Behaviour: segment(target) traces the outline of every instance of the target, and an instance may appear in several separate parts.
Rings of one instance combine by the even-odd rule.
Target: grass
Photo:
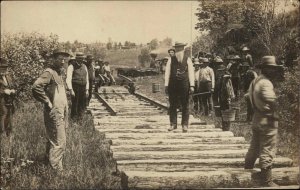
[[[5,189],[83,189],[89,188],[106,189],[121,189],[120,177],[118,177],[116,169],[116,163],[112,156],[109,146],[103,135],[96,131],[93,126],[92,116],[88,115],[78,124],[71,122],[67,131],[67,146],[65,156],[63,161],[64,167],[64,172],[59,175],[45,164],[46,136],[43,120],[43,113],[41,105],[33,102],[29,102],[20,106],[15,113],[14,130],[11,139],[4,136],[1,137],[1,187]],[[9,161],[10,157],[14,160]]]

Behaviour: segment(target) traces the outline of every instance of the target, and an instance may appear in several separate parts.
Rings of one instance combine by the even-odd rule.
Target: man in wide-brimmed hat
[[[66,131],[65,131],[68,119],[67,120],[68,112],[68,103],[65,88],[64,81],[62,77],[62,70],[64,63],[65,59],[70,55],[64,51],[60,49],[56,49],[51,56],[50,61],[52,63],[49,68],[46,69],[35,82],[33,85],[32,90],[33,95],[36,99],[44,104],[44,118],[47,135],[48,139],[47,148],[47,154],[50,165],[55,169],[59,171],[63,170],[62,160],[65,152],[66,144]]]
[[[14,96],[16,92],[13,87],[14,87],[13,84],[12,79],[10,75],[7,71],[8,65],[6,60],[2,58],[0,58],[0,128],[0,135],[5,132],[7,136],[9,136],[12,130],[12,118],[14,110],[13,97]]]
[[[200,62],[201,61],[197,58],[194,58],[194,62],[193,65],[194,63],[195,73],[195,91],[193,92],[198,93],[199,79],[199,74],[201,65],[203,65],[202,61]],[[194,107],[195,112],[197,112],[202,111],[203,107],[201,103],[201,99],[199,95],[195,95],[194,97],[193,95]]]
[[[199,77],[199,84],[198,91],[201,93],[207,93],[200,96],[201,97],[201,101],[204,109],[204,113],[206,116],[211,115],[212,107],[212,102],[211,93],[215,92],[214,91],[215,83],[215,78],[214,71],[207,65],[209,65],[209,61],[207,58],[203,58],[202,60],[203,66],[200,70]]]
[[[89,104],[90,100],[92,96],[92,92],[93,88],[92,88],[94,83],[95,77],[95,72],[93,60],[94,60],[92,55],[87,55],[86,60],[86,64],[85,62],[88,71],[89,81],[89,94],[87,100],[87,107]]]
[[[245,46],[245,47],[242,48],[242,61],[244,62],[248,62],[250,66],[251,67],[253,67],[254,66],[251,54],[250,55],[250,50],[249,48]]]
[[[274,83],[278,81],[277,75],[283,72],[283,66],[277,65],[274,56],[263,56],[261,64],[257,65],[261,72],[257,78],[253,80],[250,86],[249,91],[249,96],[254,112],[252,123],[252,138],[250,146],[245,159],[245,169],[253,169],[255,161],[259,157],[261,172],[257,174],[259,177],[262,186],[275,187],[279,185],[273,183],[272,178],[272,171],[271,173],[273,159],[275,155],[276,149],[276,142],[278,131],[278,126],[277,103],[276,101],[277,97],[274,90]]]
[[[230,58],[229,59],[229,64],[227,66],[228,71],[231,73],[231,78],[234,91],[236,98],[238,98],[240,93],[240,87],[241,75],[240,71],[241,59],[238,55],[235,55]]]
[[[81,52],[77,52],[75,57],[76,61],[69,65],[67,71],[67,77],[66,81],[68,88],[71,93],[71,100],[72,104],[71,111],[71,118],[74,119],[78,119],[82,118],[84,112],[86,107],[87,98],[89,94],[89,79],[88,70],[85,64],[84,64],[86,56]]]
[[[177,102],[181,102],[180,103],[182,110],[182,121],[181,123],[183,132],[187,132],[189,120],[189,94],[194,92],[194,71],[193,64],[191,60],[188,55],[184,53],[184,47],[186,44],[176,42],[174,47],[176,52],[175,56],[171,56],[166,66],[165,79],[165,86],[166,92],[169,96],[170,106],[170,125],[169,131],[175,130],[177,127]]]

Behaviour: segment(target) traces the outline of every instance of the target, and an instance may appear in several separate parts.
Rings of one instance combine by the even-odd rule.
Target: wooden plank
[[[148,145],[167,144],[171,144],[175,145],[182,144],[197,144],[195,143],[202,144],[225,144],[242,143],[246,143],[244,137],[229,137],[231,138],[225,137],[220,137],[218,138],[199,138],[179,139],[141,139],[141,140],[115,139],[112,142],[112,144],[116,146],[119,145]]]
[[[114,108],[110,105],[109,104],[109,103],[105,101],[107,100],[103,100],[105,99],[98,94],[96,93],[93,94],[97,97],[100,102],[101,100],[101,104],[102,102],[111,113],[113,115],[117,115],[117,113]]]
[[[122,123],[113,123],[109,122],[111,123],[94,123],[95,127],[95,129],[100,130],[98,131],[109,129],[113,130],[116,129],[125,129],[123,130],[129,129],[127,130],[134,129],[139,129],[144,130],[146,129],[151,130],[149,129],[156,130],[167,131],[167,129],[171,126],[168,124],[160,124],[162,125],[156,124],[138,123],[138,122],[134,124]],[[193,125],[189,126],[189,131],[204,130],[210,130],[214,129],[217,131],[221,131],[221,129],[219,128],[215,128],[215,126],[213,125],[203,125],[195,126],[197,125]],[[182,132],[182,128],[181,126],[175,130],[171,132]]]
[[[241,149],[237,150],[215,150],[193,151],[141,151],[123,152],[119,151],[113,153],[114,158],[119,161],[120,160],[138,160],[159,159],[185,159],[192,160],[190,159],[211,158],[244,158],[246,153],[247,153],[247,149]]]
[[[203,170],[212,171],[216,171],[222,168],[243,168],[245,162],[244,158],[209,158],[207,159],[196,159],[192,160],[182,159],[166,159],[154,160],[156,159],[150,160],[151,159],[145,160],[123,160],[117,161],[118,169],[125,171],[132,171],[130,170],[142,171],[168,172],[199,171],[205,171]],[[286,167],[291,167],[293,163],[291,159],[279,157],[274,159],[273,168]],[[258,159],[254,166],[259,169],[259,164]]]
[[[229,149],[233,150],[236,149],[236,150],[248,148],[250,146],[246,144],[201,144],[197,143],[199,144],[171,144],[167,145],[163,144],[153,145],[115,145],[111,146],[111,148],[114,152],[123,151],[121,152],[129,151],[127,152],[136,151],[178,151],[187,150],[192,151],[211,150],[218,150]]]
[[[167,127],[158,129],[145,129],[127,128],[115,128],[113,129],[108,126],[107,127],[107,128],[96,128],[99,132],[110,133],[170,133],[167,129]],[[189,129],[189,132],[220,132],[223,130],[219,128],[213,128],[209,129],[203,128],[205,129],[199,129],[195,128],[197,129]],[[182,133],[182,131],[180,130],[174,130],[173,133]]]
[[[253,180],[251,176],[254,171],[245,170],[241,169],[237,169],[233,172],[231,168],[220,169],[216,171],[203,171],[181,172],[155,172],[133,171],[126,171],[126,175],[128,176],[128,188],[133,189],[189,189],[212,188],[247,187],[252,187],[257,186],[257,181]],[[299,167],[293,167],[291,168],[273,168],[273,177],[274,181],[281,185],[297,185],[297,180],[299,173]]]
[[[232,137],[234,136],[232,132],[228,131],[223,131],[221,132],[196,132],[190,133],[192,132],[182,133],[156,133],[155,135],[153,134],[147,133],[137,134],[131,133],[133,134],[119,133],[106,133],[105,135],[107,139],[120,139],[133,140],[152,139],[174,139],[181,140],[179,139],[198,138],[209,138],[228,137]]]

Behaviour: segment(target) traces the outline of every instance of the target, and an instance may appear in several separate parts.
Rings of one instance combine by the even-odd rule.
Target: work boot
[[[171,125],[169,129],[168,130],[168,131],[172,131],[177,129],[177,125],[173,125],[175,124]]]
[[[271,167],[264,169],[263,167],[261,170],[261,186],[266,187],[279,187],[279,185],[273,182],[272,179],[272,172]]]
[[[187,125],[183,125],[182,128],[183,133],[186,133],[188,129],[188,126]]]

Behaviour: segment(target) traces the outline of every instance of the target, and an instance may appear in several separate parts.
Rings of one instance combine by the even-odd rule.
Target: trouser
[[[272,162],[275,155],[276,149],[277,128],[269,127],[270,126],[265,126],[265,128],[257,129],[253,129],[252,132],[252,136],[251,143],[245,158],[245,168],[248,169],[252,169],[254,166],[256,160],[259,156],[259,162],[261,170],[262,169],[266,169],[272,167]]]
[[[251,102],[249,97],[247,95],[245,98],[247,106],[247,121],[252,121],[253,115],[254,114],[254,110],[253,110]]]
[[[87,99],[87,104],[88,106],[91,99],[93,90],[93,80],[89,80],[89,95]]]
[[[234,93],[236,96],[237,98],[239,96],[240,86],[240,77],[233,77],[231,78],[233,89],[234,89]]]
[[[170,106],[169,110],[170,120],[171,125],[177,125],[177,102],[179,102],[181,106],[182,112],[182,118],[181,125],[188,125],[189,121],[189,84],[188,80],[174,80],[170,79],[170,84],[168,88],[169,94],[169,100]]]
[[[5,132],[7,136],[9,136],[12,130],[12,108],[10,105],[9,107],[5,105],[5,101],[3,100],[1,101],[0,110],[0,132],[1,134]]]
[[[201,101],[203,105],[204,109],[204,112],[206,116],[212,111],[212,98],[211,94],[205,94],[201,95]]]
[[[193,96],[194,106],[194,110],[197,111],[202,111],[202,106],[201,99],[199,95],[195,95],[197,96]]]
[[[76,117],[80,118],[82,117],[86,107],[86,85],[80,85],[73,83],[72,84],[75,95],[76,96],[71,98],[72,103],[71,112],[71,117],[72,119]]]
[[[48,140],[46,148],[47,155],[49,162],[52,167],[53,168],[59,170],[63,170],[62,160],[65,152],[66,144],[66,130],[65,132],[66,124],[66,120],[65,116],[66,108],[59,108],[55,107],[51,109],[51,110],[47,108],[44,109],[44,119]]]

